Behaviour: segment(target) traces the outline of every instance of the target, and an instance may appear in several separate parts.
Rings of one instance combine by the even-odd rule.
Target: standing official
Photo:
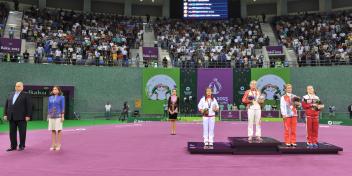
[[[5,104],[4,115],[4,120],[8,120],[9,122],[10,137],[11,145],[9,149],[6,150],[9,151],[13,151],[17,149],[17,130],[18,128],[20,138],[19,151],[21,151],[25,149],[26,134],[27,126],[27,121],[29,121],[32,116],[32,105],[31,98],[29,94],[23,91],[23,83],[21,82],[17,82],[15,88],[15,92],[11,93],[7,99]]]
[[[62,134],[63,124],[65,117],[64,118],[65,112],[65,98],[62,93],[61,88],[58,86],[54,86],[51,93],[52,94],[49,98],[48,105],[48,118],[47,116],[48,122],[48,130],[52,132],[52,144],[50,148],[51,151],[55,150],[58,151],[61,149]]]

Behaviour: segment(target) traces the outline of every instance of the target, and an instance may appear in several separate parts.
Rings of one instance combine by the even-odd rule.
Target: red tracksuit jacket
[[[320,101],[319,97],[315,95],[307,95],[303,96],[302,106],[305,111],[306,115],[306,116],[311,117],[318,117],[320,111],[318,110],[313,109],[313,106],[312,105],[318,102],[319,101]]]

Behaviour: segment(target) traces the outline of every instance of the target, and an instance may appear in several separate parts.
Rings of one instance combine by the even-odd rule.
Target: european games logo
[[[328,125],[340,125],[344,122],[341,121],[328,121]]]
[[[185,96],[189,96],[192,95],[192,92],[190,87],[188,85],[185,89],[184,94]]]
[[[244,95],[245,91],[245,86],[241,86],[239,91],[238,92],[239,95]]]
[[[219,93],[222,91],[222,87],[221,83],[220,83],[218,78],[215,78],[210,82],[208,87],[209,87],[211,88],[214,95],[220,94]]]

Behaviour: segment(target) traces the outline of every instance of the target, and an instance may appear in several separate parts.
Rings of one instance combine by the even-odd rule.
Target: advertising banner
[[[233,70],[231,69],[198,69],[197,78],[197,83],[198,81],[197,88],[198,102],[204,95],[205,97],[205,91],[208,86],[212,89],[213,94],[217,100],[220,106],[221,106],[226,110],[227,108],[227,104],[232,104],[233,102]]]
[[[180,69],[160,69],[151,68],[147,69],[144,69],[142,73],[143,73],[142,80],[143,85],[142,100],[142,113],[147,114],[164,114],[164,107],[167,103],[168,99],[171,95],[172,89],[176,88],[179,96],[179,90],[178,88],[180,84]]]

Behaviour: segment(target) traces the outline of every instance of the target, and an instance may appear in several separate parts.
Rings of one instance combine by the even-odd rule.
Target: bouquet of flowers
[[[299,108],[301,105],[301,98],[298,96],[294,96],[292,99],[293,105],[297,108]]]
[[[312,110],[319,111],[324,107],[324,106],[321,100],[317,100],[318,101],[314,101],[316,102],[314,103],[318,105],[316,106],[311,107],[314,109]]]
[[[209,112],[209,110],[210,109],[206,108],[205,109],[204,108],[202,112],[203,116],[208,116]]]
[[[249,104],[253,105],[253,100],[256,98],[253,96],[248,96],[247,98],[251,103]]]
[[[312,103],[318,105],[316,106],[312,106],[312,110],[319,111],[323,108],[324,108],[324,106],[321,100],[314,100],[308,103],[310,103]],[[305,98],[304,100],[307,104],[308,102],[307,98],[306,100]]]

